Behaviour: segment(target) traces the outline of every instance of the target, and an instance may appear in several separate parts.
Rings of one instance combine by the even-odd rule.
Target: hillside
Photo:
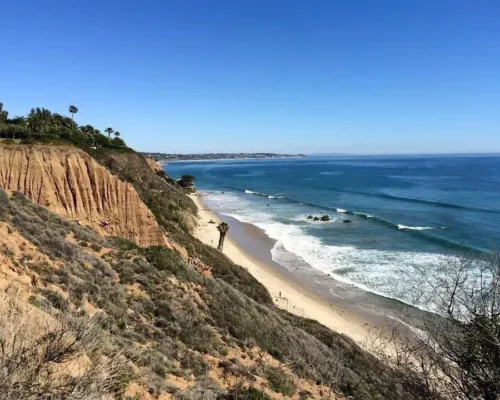
[[[121,236],[134,241],[141,246],[166,244],[165,238],[153,215],[140,198],[132,185],[121,181],[106,170],[84,152],[73,147],[65,146],[25,145],[0,145],[0,186],[8,191],[20,191],[36,203],[44,206],[62,216],[89,226],[101,234],[108,236]]]
[[[10,316],[10,330],[0,327],[1,337],[13,337],[17,326],[34,333],[21,344],[17,352],[0,358],[3,370],[16,359],[19,372],[26,370],[28,374],[0,375],[0,385],[9,398],[100,399],[105,395],[126,399],[207,398],[234,399],[301,398],[348,398],[365,399],[410,398],[391,386],[390,372],[348,338],[331,331],[315,321],[297,317],[275,307],[266,289],[244,269],[234,264],[222,254],[192,237],[189,230],[195,222],[196,205],[163,174],[154,172],[143,157],[136,153],[105,149],[88,151],[99,163],[79,150],[66,147],[43,150],[21,146],[14,151],[27,157],[26,163],[13,155],[14,148],[3,153],[0,159],[9,176],[25,179],[6,179],[3,172],[1,184],[13,194],[0,193],[0,279],[2,315]],[[133,195],[135,207],[146,207],[153,218],[171,246],[147,246],[142,237],[129,236],[129,240],[103,233],[88,220],[88,227],[75,222],[75,211],[85,198],[89,204],[77,218],[106,210],[123,206],[107,202],[116,197],[126,205]],[[66,182],[79,183],[79,196],[55,196],[57,202],[33,194],[65,188]],[[30,359],[39,360],[44,368],[27,368],[25,358],[15,359],[17,353],[26,354],[32,347],[43,349]],[[62,325],[77,345],[68,346],[64,340],[56,341],[63,349],[55,348],[53,338],[58,336]],[[110,187],[128,191],[128,196],[97,196]],[[51,321],[35,326],[48,329],[41,333],[24,319],[24,315],[33,315],[32,321]],[[39,394],[32,398],[34,381]],[[42,206],[35,204],[22,194],[19,189]],[[124,209],[116,218],[129,216]],[[54,177],[67,176],[62,183]],[[90,320],[92,329],[85,328]]]

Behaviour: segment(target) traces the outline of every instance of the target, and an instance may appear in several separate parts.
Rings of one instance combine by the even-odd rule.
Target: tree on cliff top
[[[70,105],[69,107],[69,111],[71,114],[72,115],[72,119],[74,119],[74,114],[78,112],[79,111],[77,107],[73,105]]]
[[[108,135],[109,140],[111,138],[111,134],[115,131],[110,127],[109,127],[105,129],[105,131]]]
[[[110,140],[110,134],[114,131],[108,132],[108,137],[90,125],[86,125],[78,126],[73,120],[74,114],[78,112],[78,108],[72,105],[68,108],[72,116],[71,118],[40,107],[32,108],[26,118],[20,116],[9,119],[7,111],[3,109],[3,104],[0,102],[0,138],[19,139],[21,142],[34,140],[45,141],[53,144],[58,143],[70,143],[85,148],[89,146],[118,148],[122,149],[127,147],[124,141],[119,138],[119,132],[113,140]]]
[[[3,110],[3,103],[0,102],[0,123],[7,121],[8,117],[8,112],[5,110]]]

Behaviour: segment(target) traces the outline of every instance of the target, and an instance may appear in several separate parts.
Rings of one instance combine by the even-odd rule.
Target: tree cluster
[[[127,147],[125,143],[120,137],[120,132],[116,131],[109,127],[104,130],[107,136],[91,125],[78,125],[74,119],[74,115],[78,112],[78,108],[73,105],[69,106],[69,111],[71,118],[58,113],[54,113],[47,109],[38,107],[31,109],[27,116],[17,116],[9,118],[9,113],[3,109],[3,103],[0,102],[0,138],[16,140],[23,142],[30,142],[35,141],[51,143],[70,143],[82,147],[88,146],[95,147]],[[115,138],[110,138],[113,133]]]

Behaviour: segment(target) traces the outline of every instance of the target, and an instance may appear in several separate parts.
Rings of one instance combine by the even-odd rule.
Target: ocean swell
[[[409,297],[408,289],[416,285],[416,274],[412,273],[415,267],[427,270],[438,270],[449,257],[443,254],[361,248],[354,246],[344,246],[327,244],[318,237],[308,233],[308,225],[301,225],[302,220],[291,217],[288,222],[276,219],[277,217],[269,207],[260,207],[253,201],[235,193],[227,193],[222,195],[218,194],[211,197],[218,206],[214,207],[220,212],[243,222],[252,224],[262,229],[267,236],[277,241],[271,251],[272,259],[292,272],[297,269],[312,268],[330,276],[336,280],[383,296],[397,299],[411,304],[415,300]],[[400,226],[417,235],[425,235],[422,229],[433,227]],[[449,246],[460,246],[442,239],[436,239]],[[377,219],[364,213],[364,218]],[[395,226],[389,222],[389,226]],[[396,229],[402,229],[395,225]],[[345,210],[348,213],[355,213]]]
[[[278,198],[279,199],[283,198],[283,196],[277,195],[272,195],[264,193],[252,191],[245,188],[244,193],[258,196],[267,198],[272,199]]]
[[[470,251],[482,254],[483,250],[482,250],[433,235],[429,232],[447,228],[442,226],[437,227],[417,226],[404,225],[398,222],[391,221],[387,219],[359,211],[354,211],[342,208],[325,206],[317,203],[301,201],[295,199],[291,197],[281,195],[276,197],[278,199],[298,205],[313,207],[319,210],[325,210],[367,219],[375,223],[410,234],[418,236],[428,241],[451,249],[463,251]],[[256,195],[263,197],[269,198],[270,195],[239,188],[231,187],[231,189],[244,192],[244,193]]]
[[[397,201],[416,203],[431,205],[437,207],[451,208],[455,209],[487,213],[492,213],[499,214],[500,210],[463,205],[440,201],[409,197],[392,195],[385,193],[369,193],[344,189],[332,188],[327,189],[339,193],[345,193],[354,194],[362,196],[379,198]],[[255,194],[265,196],[269,196],[264,194],[234,187],[228,187],[234,190],[243,191],[250,194]],[[298,202],[298,200],[284,196],[280,197],[291,201]],[[312,203],[307,203],[314,206],[326,208],[326,207]]]

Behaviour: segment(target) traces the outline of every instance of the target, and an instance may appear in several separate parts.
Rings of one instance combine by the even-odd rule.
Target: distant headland
[[[187,161],[201,161],[220,160],[243,159],[257,159],[280,158],[303,158],[307,156],[304,154],[288,154],[266,153],[212,153],[190,154],[176,154],[152,152],[142,152],[141,154],[147,157],[149,157],[160,163]]]

